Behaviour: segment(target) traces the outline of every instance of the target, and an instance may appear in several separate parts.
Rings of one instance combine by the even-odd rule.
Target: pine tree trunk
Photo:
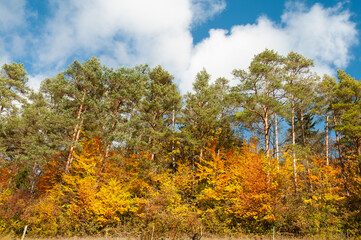
[[[105,153],[103,157],[101,166],[100,173],[102,173],[105,167],[108,156],[109,156],[110,146],[111,143],[107,143],[106,149]],[[121,105],[122,101],[120,100],[117,105],[116,109],[113,112],[114,120],[116,117],[118,112]],[[117,121],[115,119],[112,123],[110,130],[111,132],[112,130],[115,126]],[[103,124],[103,129],[105,129],[104,125]]]
[[[326,150],[325,148],[326,152],[326,165],[329,166],[329,122],[328,124],[329,120],[329,115],[327,111],[326,118],[326,135],[325,133],[326,137]]]
[[[277,114],[274,114],[275,122],[275,138],[276,144],[275,142],[276,148],[276,157],[278,163],[279,161],[279,147],[278,132],[278,119]],[[278,167],[279,169],[279,164]]]
[[[306,147],[306,137],[305,133],[304,118],[303,108],[301,108],[301,113],[300,120],[301,124],[302,138],[302,146],[305,147]],[[313,184],[311,180],[310,166],[308,155],[306,158],[307,164],[306,168],[310,187],[310,191],[313,192]]]
[[[175,157],[174,152],[173,152],[175,148],[174,145],[174,139],[173,137],[172,146],[172,163],[173,171],[175,174],[176,163],[176,161]],[[172,115],[172,126],[173,136],[175,132],[175,111],[173,108]]]
[[[86,109],[85,107],[84,112],[83,111],[84,103],[86,92],[85,88],[83,91],[83,94],[79,108],[77,116],[77,123],[73,131],[72,142],[69,152],[65,168],[65,173],[66,175],[69,171],[71,163],[73,159],[73,152],[75,148],[75,146],[77,142],[78,137],[80,133],[81,125],[83,121],[83,120],[81,117],[82,113],[85,113]]]
[[[37,166],[37,162],[34,162],[34,164],[32,170],[32,174],[30,180],[30,193],[32,198],[34,197],[35,187],[36,174]]]
[[[336,139],[336,143],[339,155],[340,160],[342,157],[342,151],[340,143],[341,137],[340,139],[339,133],[336,129],[335,131]],[[333,111],[333,120],[335,128],[338,126],[337,120],[335,115],[335,111]]]
[[[304,117],[303,110],[301,107],[301,117],[300,122],[301,122],[302,138],[302,142],[304,148],[306,145],[305,129],[304,122]]]
[[[107,160],[109,156],[110,147],[109,143],[106,148],[105,153],[102,160],[102,163],[101,167],[100,172],[101,174],[104,170],[106,163]]]
[[[337,147],[339,154],[339,160],[341,167],[341,175],[344,181],[344,186],[346,195],[349,196],[348,183],[347,185],[348,179],[346,173],[345,166],[343,160],[343,155],[341,145],[341,138],[340,134],[336,129],[335,131],[336,137],[336,141]],[[333,112],[333,120],[335,128],[339,125],[338,124],[336,117],[334,109]]]
[[[296,142],[295,131],[295,104],[294,97],[292,94],[291,98],[292,112],[292,147],[293,165],[293,173],[295,189],[295,193],[297,194],[298,193],[298,189],[297,172],[296,154],[295,151]]]
[[[268,116],[267,113],[263,121],[263,126],[265,145],[265,150],[267,158],[269,158],[270,153],[269,144],[270,146],[269,139],[269,129]]]
[[[270,145],[269,136],[269,131],[268,118],[267,113],[264,119],[264,130],[265,148],[266,156],[268,160],[268,165],[270,168],[270,154],[269,143]],[[270,183],[270,172],[268,169],[267,174],[267,182]]]

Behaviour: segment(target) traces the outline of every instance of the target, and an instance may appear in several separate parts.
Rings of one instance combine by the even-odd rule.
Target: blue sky
[[[110,67],[133,66],[137,64],[161,65],[173,75],[182,93],[191,90],[195,74],[204,68],[211,74],[213,79],[226,76],[235,85],[231,73],[232,69],[246,69],[253,56],[266,48],[275,50],[284,55],[291,51],[295,51],[315,60],[316,66],[314,70],[321,75],[325,73],[333,75],[339,67],[357,79],[361,79],[361,48],[359,44],[361,16],[361,4],[359,0],[341,1],[330,0],[326,1],[238,0],[82,0],[0,0],[0,63],[16,61],[24,63],[29,76],[29,85],[36,89],[44,78],[51,77],[63,70],[74,60],[84,61],[93,56],[100,58],[102,63]]]

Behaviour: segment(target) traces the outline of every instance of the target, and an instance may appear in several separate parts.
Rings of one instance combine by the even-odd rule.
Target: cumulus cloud
[[[352,57],[349,49],[357,43],[357,34],[356,25],[350,19],[350,12],[342,9],[341,4],[331,8],[324,8],[321,4],[316,4],[308,9],[303,4],[297,3],[298,4],[289,5],[282,16],[282,21],[278,23],[273,22],[264,16],[260,17],[255,24],[241,25],[233,27],[230,32],[222,29],[212,29],[208,38],[205,39],[196,45],[190,61],[190,66],[182,77],[181,89],[188,91],[192,89],[192,81],[196,73],[203,67],[215,78],[224,76],[232,80],[231,70],[236,69],[246,69],[254,55],[262,51],[266,48],[275,50],[284,55],[291,51],[295,51],[307,57],[315,60],[316,67],[314,70],[321,75],[325,73],[330,74],[334,74],[334,68],[341,68],[346,67]]]
[[[69,0],[52,1],[53,17],[46,23],[45,32],[36,54],[40,61],[37,64],[39,69],[50,65],[56,69],[62,69],[70,59],[78,56],[88,58],[92,55],[98,56],[104,64],[112,66],[126,65],[131,66],[138,64],[162,65],[174,75],[179,77],[188,68],[191,57],[193,39],[190,31],[193,24],[199,24],[225,9],[224,0],[139,0],[129,1],[107,0],[74,1]]]
[[[25,0],[12,0],[10,1],[0,1],[0,32],[8,31],[13,29],[18,26],[23,24],[25,20],[25,7],[26,3]]]
[[[204,22],[215,15],[223,11],[226,7],[226,2],[223,0],[194,0],[192,1],[193,15],[193,23],[198,24]]]
[[[18,30],[22,28],[26,21],[25,12],[25,8],[26,4],[25,0],[14,0],[10,1],[0,1],[0,64],[11,61],[11,59],[14,55],[18,57],[21,53],[24,45],[24,39],[20,37]]]
[[[24,37],[18,34],[26,23],[26,0],[14,0],[10,1],[0,1],[0,33],[6,33],[0,36],[0,61],[14,55],[31,54],[33,72],[31,72],[30,82],[35,88],[39,85],[40,79],[48,73],[60,71],[66,68],[67,64],[75,59],[82,61],[94,56],[99,57],[104,64],[115,67],[123,65],[131,66],[146,63],[152,66],[160,64],[173,74],[183,93],[192,89],[192,83],[197,73],[204,68],[215,78],[220,77],[232,78],[231,73],[233,69],[246,69],[254,55],[262,51],[266,48],[275,50],[284,55],[293,50],[314,59],[320,73],[331,73],[335,67],[345,68],[353,55],[348,51],[357,43],[357,32],[355,23],[351,21],[351,14],[340,5],[329,8],[316,4],[309,8],[301,4],[288,4],[279,22],[275,22],[263,15],[256,22],[245,25],[235,25],[230,30],[220,29],[211,29],[208,37],[194,45],[191,33],[192,27],[203,23],[217,14],[221,13],[226,7],[226,0],[135,0],[131,1],[121,0],[54,0],[48,2],[50,14],[37,34],[32,34],[30,29],[26,40],[31,42],[30,54],[24,50],[30,47],[24,44]]]
[[[287,34],[276,26],[275,24],[265,17],[262,17],[258,19],[257,23],[233,27],[230,32],[222,29],[213,29],[209,32],[210,36],[195,46],[191,59],[190,66],[181,78],[186,80],[181,82],[181,88],[188,91],[192,89],[192,82],[197,72],[201,70],[203,67],[212,75],[213,79],[220,77],[227,77],[228,79],[232,79],[231,72],[236,68],[246,69],[254,55],[262,51],[266,48],[275,49],[281,53],[285,54],[290,48],[287,39]]]
[[[312,8],[308,10],[302,5],[298,5],[298,8],[290,8],[282,15],[282,22],[286,24],[285,30],[290,37],[293,47],[306,55],[315,59],[322,64],[331,64],[337,67],[345,67],[348,63],[350,59],[349,49],[357,40],[356,24],[350,21],[350,11],[342,11],[342,5],[338,5],[332,8],[324,8],[319,4],[315,4]]]
[[[51,76],[55,76],[55,73],[47,73],[49,74],[42,73],[44,74],[29,75],[28,78],[29,76],[28,82],[28,86],[34,90],[36,90],[36,91],[40,89],[41,82],[45,79]]]
[[[40,61],[44,64],[48,64],[49,62],[58,63],[58,66],[62,66],[64,61],[74,53],[82,55],[86,52],[96,54],[100,53],[104,59],[110,62],[118,62],[118,64],[155,63],[162,64],[169,62],[171,66],[179,66],[183,69],[192,47],[192,39],[189,29],[192,19],[191,2],[186,0],[160,0],[146,1],[142,0],[126,1],[110,0],[72,1],[58,1],[54,18],[47,24],[44,45],[39,50]]]

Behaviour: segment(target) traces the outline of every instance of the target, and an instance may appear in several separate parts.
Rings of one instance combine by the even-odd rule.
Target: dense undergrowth
[[[0,204],[0,232],[21,235],[25,225],[29,225],[27,236],[85,236],[92,235],[125,236],[146,236],[174,238],[203,233],[231,236],[240,236],[249,234],[264,235],[272,235],[274,228],[277,233],[296,237],[317,236],[323,237],[344,236],[347,232],[352,236],[359,235],[359,211],[355,209],[359,188],[351,183],[359,183],[359,177],[350,174],[359,170],[359,165],[349,165],[348,182],[351,195],[347,196],[344,189],[346,183],[342,177],[340,168],[336,162],[331,161],[331,165],[325,165],[323,158],[314,158],[307,166],[299,164],[299,190],[296,194],[293,187],[291,159],[286,155],[279,163],[260,154],[255,144],[246,144],[228,149],[216,149],[216,142],[210,143],[203,158],[192,162],[179,159],[176,168],[172,170],[160,166],[167,166],[170,162],[157,163],[145,152],[129,154],[125,152],[111,152],[105,166],[102,165],[105,152],[100,139],[90,139],[83,137],[81,151],[77,151],[69,173],[64,175],[63,170],[66,160],[62,153],[53,156],[53,160],[43,166],[43,173],[37,182],[35,195],[18,186],[26,184],[26,179],[12,178],[11,171],[17,171],[18,166],[2,168]]]

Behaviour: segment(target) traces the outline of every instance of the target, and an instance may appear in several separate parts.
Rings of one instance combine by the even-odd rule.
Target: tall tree
[[[361,83],[353,78],[342,70],[338,70],[338,78],[340,82],[337,87],[336,94],[337,100],[333,105],[336,110],[341,114],[341,122],[337,127],[336,125],[336,130],[340,131],[344,137],[344,141],[351,143],[353,153],[361,156]]]
[[[171,75],[160,66],[153,68],[149,73],[149,78],[146,84],[146,89],[144,97],[140,103],[139,109],[140,113],[140,124],[144,127],[141,139],[144,147],[152,153],[152,159],[154,159],[157,153],[161,152],[163,147],[169,140],[171,136],[173,117],[173,111],[178,112],[181,106],[181,97],[176,85],[173,82],[173,76]]]
[[[102,97],[101,105],[102,105],[100,114],[98,115],[102,122],[99,135],[102,137],[105,147],[105,152],[102,164],[103,168],[107,159],[112,145],[124,145],[125,142],[127,148],[131,148],[133,144],[131,143],[134,125],[138,123],[134,121],[134,117],[137,113],[141,98],[144,96],[146,73],[144,70],[148,67],[144,66],[140,66],[135,68],[124,68],[124,67],[114,70],[115,69],[104,68],[104,86],[106,89]]]
[[[295,190],[296,194],[298,191],[297,172],[296,153],[295,149],[296,145],[296,128],[295,123],[297,104],[297,100],[302,99],[302,96],[305,92],[306,86],[305,79],[309,79],[308,75],[310,71],[310,67],[314,65],[313,61],[299,54],[294,52],[290,52],[286,58],[285,67],[285,83],[284,88],[287,93],[287,97],[290,105],[291,111],[291,130],[292,135],[293,169],[293,173]]]
[[[249,72],[242,70],[234,70],[233,75],[241,81],[235,90],[238,100],[239,105],[248,115],[253,115],[261,121],[263,125],[262,132],[263,130],[264,145],[265,153],[268,158],[270,155],[270,136],[271,118],[273,114],[278,112],[282,105],[279,97],[281,86],[281,69],[283,61],[282,57],[272,50],[266,50],[254,57],[249,67]]]
[[[324,75],[322,81],[318,83],[317,92],[317,103],[319,112],[317,113],[320,114],[323,118],[324,116],[325,126],[325,150],[326,164],[329,165],[330,155],[330,139],[329,134],[330,124],[330,116],[333,116],[334,111],[332,107],[333,99],[334,101],[335,96],[334,92],[337,84],[337,79],[328,75]],[[338,132],[336,132],[336,137],[338,140]]]
[[[193,84],[194,93],[188,93],[185,97],[185,107],[183,111],[182,133],[192,152],[196,153],[199,158],[203,158],[204,150],[207,143],[216,137],[218,129],[220,135],[227,128],[225,121],[223,128],[218,122],[224,120],[226,109],[222,107],[222,103],[225,103],[226,99],[225,95],[228,90],[228,83],[223,79],[219,79],[216,84],[210,84],[210,75],[204,70],[197,74],[195,82]]]
[[[1,161],[6,160],[14,160],[19,159],[20,154],[23,153],[22,141],[24,134],[23,128],[24,126],[21,120],[21,105],[26,103],[29,90],[26,84],[28,80],[26,71],[24,69],[23,64],[14,63],[10,64],[5,64],[1,67],[0,74],[0,157]]]
[[[27,74],[24,69],[23,64],[14,63],[10,64],[4,64],[0,72],[0,114],[4,112],[4,111],[9,112],[16,107],[16,103],[23,103],[25,100],[25,95],[29,90],[26,84],[28,80]]]
[[[59,74],[54,79],[47,79],[43,84],[42,91],[45,95],[52,106],[52,114],[58,118],[56,127],[58,131],[62,131],[62,136],[63,140],[58,143],[69,149],[66,165],[64,171],[68,173],[73,158],[73,154],[80,137],[82,131],[95,134],[102,124],[97,115],[101,112],[100,103],[101,97],[104,93],[103,80],[103,72],[102,67],[98,59],[94,57],[82,64],[75,60],[65,72]]]

